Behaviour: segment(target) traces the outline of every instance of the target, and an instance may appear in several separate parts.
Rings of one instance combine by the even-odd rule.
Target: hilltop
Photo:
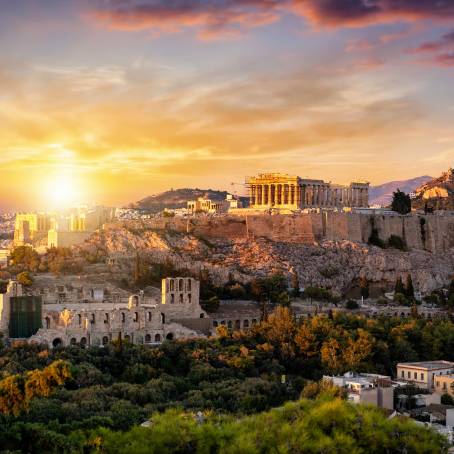
[[[165,209],[174,209],[186,207],[187,202],[191,200],[195,200],[200,197],[207,198],[216,201],[225,200],[229,192],[210,189],[188,188],[182,188],[180,189],[172,189],[156,195],[149,196],[139,201],[132,205],[133,208],[149,211],[155,213],[159,212]],[[246,197],[239,197],[244,202],[248,200]]]
[[[391,204],[394,192],[395,192],[399,189],[406,193],[411,193],[424,184],[433,179],[433,177],[427,175],[405,180],[400,180],[388,182],[383,184],[371,187],[369,195],[370,205],[374,205],[387,206]]]
[[[416,189],[416,198],[412,201],[413,208],[419,209],[423,209],[426,205],[430,208],[437,210],[454,210],[454,171],[451,167],[447,172],[445,172],[438,178],[433,179],[427,182]]]

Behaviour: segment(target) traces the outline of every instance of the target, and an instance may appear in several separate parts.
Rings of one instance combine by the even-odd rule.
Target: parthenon
[[[308,208],[333,208],[356,207],[368,207],[368,199],[369,183],[359,182],[353,182],[348,186],[336,185],[319,180],[311,179],[303,179],[297,176],[277,173],[267,173],[252,177],[246,177],[246,183],[249,189],[250,203],[250,209],[267,209],[274,208],[288,210],[296,210]]]

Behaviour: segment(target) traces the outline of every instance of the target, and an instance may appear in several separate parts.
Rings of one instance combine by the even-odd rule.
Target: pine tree
[[[391,208],[394,211],[398,212],[398,213],[403,215],[407,214],[411,212],[411,199],[409,195],[403,192],[398,189],[397,192],[394,192],[393,197]]]

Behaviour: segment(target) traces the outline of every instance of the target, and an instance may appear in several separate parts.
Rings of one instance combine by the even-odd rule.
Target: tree
[[[365,276],[361,276],[359,284],[360,284],[361,297],[364,299],[368,299],[369,297],[369,283],[366,277]]]
[[[404,286],[403,281],[401,276],[398,276],[396,280],[395,289],[394,288],[395,294],[400,294],[404,295],[406,294],[406,290]]]
[[[359,305],[355,300],[348,300],[346,304],[346,308],[350,310],[354,310],[359,309],[360,306]]]
[[[408,274],[407,277],[405,291],[405,295],[410,301],[414,301],[415,299],[415,293],[411,275],[412,274]]]
[[[446,405],[454,405],[454,398],[449,394],[446,393],[441,396],[441,404]]]
[[[402,251],[406,251],[407,247],[406,243],[402,237],[395,235],[391,235],[388,240],[387,243],[387,247],[397,249]]]
[[[12,250],[11,256],[11,262],[16,268],[20,270],[34,272],[38,271],[40,263],[40,258],[37,252],[30,246],[20,246]]]
[[[26,286],[31,286],[33,283],[33,279],[29,272],[27,271],[26,271],[19,273],[17,276],[17,281],[22,285],[28,287]]]
[[[397,192],[394,192],[391,207],[392,210],[397,212],[402,215],[405,215],[411,212],[411,199],[409,195],[403,192],[398,189]]]

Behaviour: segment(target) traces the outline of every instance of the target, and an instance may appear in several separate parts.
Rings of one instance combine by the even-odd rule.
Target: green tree
[[[409,195],[403,192],[398,189],[397,192],[394,192],[391,207],[392,210],[400,214],[405,215],[411,212],[411,199]]]
[[[408,300],[413,301],[415,300],[415,293],[412,279],[411,274],[408,274],[407,276],[405,290],[405,296],[406,296]]]
[[[406,290],[401,276],[398,276],[396,280],[395,289],[394,288],[395,294],[400,294],[404,295],[406,294]]]

